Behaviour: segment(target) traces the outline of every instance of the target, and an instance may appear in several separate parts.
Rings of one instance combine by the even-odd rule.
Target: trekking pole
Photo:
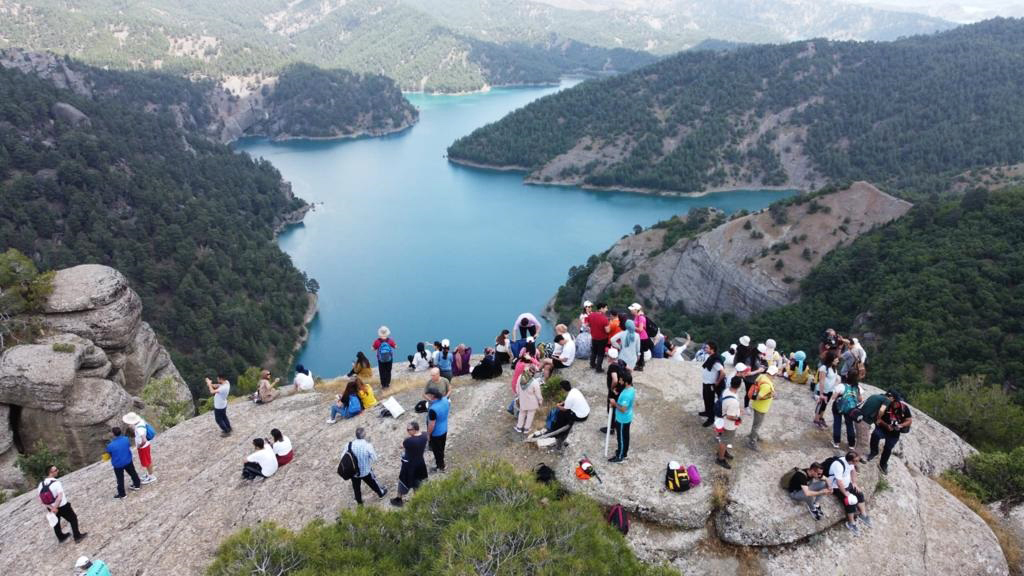
[[[609,409],[608,415],[608,419],[606,429],[606,436],[604,446],[604,455],[607,459],[608,454],[612,421],[613,412]]]

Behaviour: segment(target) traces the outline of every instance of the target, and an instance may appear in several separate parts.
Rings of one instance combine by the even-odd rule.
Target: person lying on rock
[[[246,480],[252,480],[258,477],[269,478],[278,470],[279,465],[275,454],[271,446],[262,438],[255,438],[252,442],[256,450],[244,459],[242,474],[242,478]]]
[[[867,512],[865,498],[857,483],[857,472],[855,464],[861,459],[856,451],[852,450],[847,452],[844,458],[836,458],[831,464],[828,471],[831,488],[843,507],[847,518],[846,527],[855,534],[859,533],[859,529],[855,522],[858,518],[866,527],[871,527],[871,520]]]
[[[823,513],[818,502],[822,495],[831,494],[832,490],[823,478],[824,472],[822,465],[816,461],[806,469],[795,469],[789,479],[786,489],[791,499],[804,503],[815,520],[821,520]]]

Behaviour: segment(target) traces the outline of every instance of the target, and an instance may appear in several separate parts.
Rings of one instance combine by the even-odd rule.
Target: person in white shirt
[[[79,530],[77,516],[68,500],[61,481],[57,479],[59,472],[57,466],[50,465],[47,475],[40,483],[37,489],[37,495],[47,511],[47,517],[59,542],[63,542],[73,536],[76,543],[85,538],[87,534]],[[64,533],[61,527],[61,519],[68,522],[72,531],[71,535]]]
[[[716,459],[716,463],[725,468],[732,469],[728,461],[733,457],[727,450],[728,446],[735,435],[737,430],[741,423],[741,404],[738,398],[739,389],[743,383],[743,377],[734,375],[730,381],[729,389],[723,393],[720,399],[722,416],[716,417],[715,422],[716,437],[718,443]],[[741,374],[746,368],[742,363],[737,365],[737,369]]]
[[[247,480],[252,480],[258,477],[270,478],[279,468],[277,458],[271,446],[267,444],[263,438],[257,438],[252,441],[256,451],[246,457],[243,466],[242,477]]]
[[[584,312],[579,315],[580,327],[580,332],[589,332],[589,328],[586,322],[586,318],[593,312],[593,303],[587,299],[583,304]]]
[[[372,469],[372,465],[377,456],[374,447],[366,438],[365,428],[359,426],[355,432],[356,439],[349,443],[346,449],[351,451],[357,462],[358,470],[351,480],[353,488],[354,498],[358,505],[363,505],[361,489],[361,484],[365,483],[382,500],[388,492],[388,488],[379,486]]]
[[[707,342],[703,348],[705,359],[701,366],[702,382],[702,396],[705,409],[697,415],[706,418],[702,426],[707,427],[713,423],[714,416],[713,409],[716,397],[724,386],[724,381],[726,376],[724,367],[720,360],[717,343]]]
[[[408,356],[409,367],[412,372],[423,372],[430,369],[432,360],[432,355],[427,352],[425,343],[419,342],[417,345],[417,349],[415,354]]]
[[[301,364],[296,366],[296,373],[293,380],[294,392],[301,392],[312,391],[315,386],[315,381],[310,371]]]
[[[818,384],[816,412],[814,422],[815,426],[823,429],[827,428],[824,419],[824,412],[830,400],[834,397],[837,387],[841,386],[841,378],[838,371],[838,366],[840,359],[837,354],[829,352],[819,368],[817,380]]]
[[[553,410],[556,410],[555,419],[550,431],[558,430],[570,424],[587,420],[591,409],[586,399],[580,390],[572,387],[571,381],[563,380],[560,384],[561,388],[567,393],[563,402],[557,404]]]
[[[218,375],[216,384],[213,383],[209,377],[205,379],[209,392],[213,396],[214,414],[215,421],[221,430],[222,437],[230,435],[232,430],[227,414],[228,398],[230,391],[230,382],[222,375]]]
[[[549,378],[555,370],[570,367],[575,360],[576,354],[575,343],[567,333],[565,334],[556,334],[555,339],[555,348],[553,354],[553,358],[545,358],[542,362],[542,368],[544,372],[545,378]]]
[[[151,443],[148,437],[148,425],[139,415],[134,412],[130,412],[122,417],[122,421],[134,430],[134,436],[136,449],[144,474],[141,480],[141,484],[148,484],[157,480],[153,470],[154,470],[151,453]]]
[[[271,439],[268,440],[275,455],[279,467],[286,465],[293,459],[294,454],[292,444],[287,436],[284,436],[280,430],[275,428],[271,430]]]
[[[867,513],[865,497],[857,484],[857,471],[855,465],[860,459],[859,454],[852,450],[847,452],[844,458],[836,458],[831,464],[828,471],[829,479],[829,484],[844,510],[847,517],[846,528],[857,534],[860,530],[854,522],[858,517],[865,526],[871,527],[871,520]]]

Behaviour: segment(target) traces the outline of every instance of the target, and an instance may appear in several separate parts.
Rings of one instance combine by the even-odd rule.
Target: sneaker
[[[720,466],[727,469],[731,469],[731,466],[728,461],[724,459],[720,459],[716,458],[716,463]]]
[[[697,413],[697,415],[701,417],[705,417],[706,418],[711,416],[708,412],[704,411],[702,411]]]
[[[70,538],[71,538],[71,535],[65,534],[61,536],[58,536],[58,543],[62,543],[66,541]]]
[[[525,431],[517,426],[515,426],[514,425],[513,430],[518,433],[522,433]]]
[[[88,533],[83,532],[73,539],[76,543],[80,542],[88,536]]]
[[[122,499],[126,497],[126,495],[122,494],[115,494],[114,499]]]
[[[859,521],[869,528],[873,527],[872,526],[872,522],[870,516],[866,515],[861,515],[858,517]]]
[[[834,450],[839,450],[840,446],[838,443],[834,442],[831,445]]]
[[[141,486],[141,484],[137,486],[135,485],[130,485],[127,487],[131,490],[137,491],[140,490]]]
[[[393,506],[397,507],[401,507],[405,504],[404,503],[403,499],[400,497],[395,497],[390,500],[390,504]]]
[[[431,468],[431,472],[436,473],[442,473],[446,472],[446,468],[440,468],[436,466],[435,466]]]
[[[379,494],[379,499],[383,499],[388,493],[389,491],[387,487],[384,487],[380,495]]]
[[[753,451],[758,452],[759,450],[758,446],[757,446],[756,442],[750,441],[747,444],[748,448]]]
[[[624,460],[616,455],[615,457],[609,458],[608,461],[610,463],[620,463]]]
[[[709,418],[702,423],[702,427],[708,427],[712,425],[714,420]]]
[[[607,434],[608,432],[608,427],[601,427],[598,431],[602,434]]]
[[[725,455],[725,458],[728,460],[733,460],[734,458],[733,454],[727,451]]]
[[[753,411],[751,407],[747,406],[744,411],[746,415],[750,416],[753,415]]]
[[[812,516],[813,516],[816,522],[822,519],[824,515],[823,511],[819,506],[815,506],[811,511]]]
[[[845,526],[849,531],[855,535],[859,535],[859,529],[856,525],[852,523],[847,521],[845,524]]]
[[[879,466],[879,468],[880,472],[884,475],[888,475],[889,472],[887,466]]]
[[[864,462],[869,462],[878,456],[878,454],[876,453],[870,453],[865,459],[864,457]]]
[[[141,480],[141,484],[146,485],[156,481],[157,479],[158,478],[154,475],[150,475],[145,477]]]
[[[333,418],[327,418],[326,420],[326,424],[335,424],[336,422],[337,421]]]
[[[222,431],[220,435],[222,436],[220,437],[227,437],[231,435],[231,432],[227,431]]]

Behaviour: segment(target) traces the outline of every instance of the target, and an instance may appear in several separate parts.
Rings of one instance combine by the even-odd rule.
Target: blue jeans
[[[230,422],[227,416],[227,408],[214,408],[214,414],[215,420],[217,424],[223,432],[231,432],[232,428],[231,427]]]
[[[347,419],[352,416],[347,408],[340,407],[336,404],[331,406],[331,419],[337,419],[339,416],[343,419]]]

